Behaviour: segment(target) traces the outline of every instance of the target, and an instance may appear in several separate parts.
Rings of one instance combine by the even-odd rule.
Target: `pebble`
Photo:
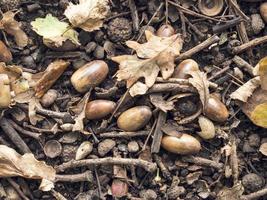
[[[128,151],[131,153],[135,153],[139,151],[139,146],[137,142],[136,141],[132,141],[128,143],[127,148],[128,146]]]
[[[95,49],[93,54],[96,59],[103,59],[105,55],[105,51],[103,47],[98,45]]]
[[[254,173],[250,173],[242,177],[242,183],[244,187],[247,191],[248,192],[254,192],[260,189],[264,186],[264,182],[263,178],[258,175]]]
[[[98,144],[98,154],[102,157],[104,156],[109,152],[115,147],[116,143],[114,140],[110,139],[106,139],[104,140]]]

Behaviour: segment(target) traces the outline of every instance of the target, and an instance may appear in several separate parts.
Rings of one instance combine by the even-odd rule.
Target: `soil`
[[[42,115],[46,118],[33,127],[30,123],[24,106],[15,105],[3,113],[5,118],[13,121],[24,130],[41,134],[39,141],[24,134],[20,130],[16,129],[23,140],[36,158],[56,168],[64,163],[75,159],[76,152],[81,143],[89,140],[93,145],[93,149],[85,159],[112,158],[123,158],[144,160],[150,163],[156,163],[156,170],[146,170],[139,164],[112,165],[113,163],[67,168],[59,171],[59,175],[81,174],[89,170],[93,177],[76,182],[72,176],[70,180],[56,182],[53,190],[46,193],[39,190],[40,180],[25,179],[20,177],[0,178],[0,185],[5,190],[11,186],[15,188],[19,195],[16,199],[66,199],[70,200],[111,199],[116,199],[112,196],[111,187],[113,180],[118,179],[128,184],[128,190],[123,197],[117,199],[176,199],[193,200],[204,199],[211,200],[216,199],[220,200],[228,198],[220,194],[221,190],[242,184],[244,188],[230,193],[229,199],[236,199],[233,193],[237,193],[243,190],[242,195],[239,199],[252,199],[247,195],[265,189],[267,181],[267,158],[259,150],[260,145],[267,141],[267,133],[266,129],[254,125],[241,110],[238,104],[230,99],[229,95],[239,87],[252,78],[251,73],[234,62],[233,58],[236,54],[254,67],[260,59],[267,55],[267,43],[262,43],[245,51],[234,53],[233,48],[247,42],[241,39],[247,31],[249,41],[265,36],[267,32],[266,24],[261,18],[259,11],[260,1],[237,1],[243,14],[259,24],[244,25],[248,29],[241,32],[240,21],[236,24],[231,24],[233,20],[239,17],[243,20],[240,12],[234,12],[234,6],[229,2],[237,2],[234,0],[224,1],[224,10],[215,17],[208,18],[199,11],[196,0],[185,1],[181,0],[168,1],[152,0],[110,0],[111,11],[100,30],[88,32],[78,28],[80,45],[76,50],[62,52],[51,50],[43,44],[42,38],[31,29],[30,22],[39,17],[44,17],[49,13],[63,21],[68,21],[63,13],[70,0],[43,0],[29,1],[23,0],[18,4],[10,0],[5,0],[5,5],[0,5],[3,12],[10,9],[20,9],[15,18],[22,23],[22,27],[30,39],[30,43],[24,48],[19,48],[12,37],[8,35],[5,40],[3,32],[0,36],[2,41],[8,42],[13,58],[10,64],[19,65],[29,72],[34,73],[44,71],[51,62],[57,59],[63,59],[68,61],[72,64],[61,76],[51,88],[57,92],[54,102],[47,102],[46,109],[58,112],[69,112],[69,107],[82,98],[83,94],[77,92],[69,81],[73,72],[88,62],[95,60],[103,60],[109,65],[109,73],[105,81],[92,90],[90,99],[104,99],[122,103],[115,112],[102,120],[84,120],[85,130],[92,134],[72,133],[68,127],[69,121],[56,130],[52,129],[58,119]],[[127,90],[125,82],[118,82],[115,77],[119,65],[111,60],[112,56],[131,54],[132,50],[126,46],[125,41],[130,40],[145,42],[144,30],[158,30],[161,26],[169,24],[174,28],[175,32],[181,34],[184,41],[182,53],[186,52],[216,34],[221,38],[216,42],[186,57],[193,59],[199,64],[200,70],[206,72],[210,81],[219,85],[211,91],[217,94],[226,106],[230,114],[228,120],[222,123],[214,122],[216,129],[216,137],[210,140],[203,140],[197,134],[200,130],[197,118],[194,114],[198,111],[200,101],[196,95],[182,98],[176,101],[175,108],[165,115],[151,103],[150,94],[133,97],[126,95]],[[202,148],[199,153],[192,155],[180,155],[170,153],[158,146],[161,138],[156,135],[166,133],[160,129],[166,124],[176,129],[180,133],[187,133],[197,138],[201,143]],[[143,129],[134,132],[134,137],[121,130],[117,127],[116,120],[121,113],[130,107],[148,105],[154,114]],[[48,140],[57,140],[62,146],[62,152],[55,158],[50,158],[44,153],[43,146]],[[4,144],[19,151],[17,147],[10,139],[0,125],[0,144]],[[174,95],[170,92],[163,91],[159,92],[165,100]],[[267,191],[254,199],[262,200],[267,199]],[[132,18],[131,8],[137,12],[138,21]],[[231,155],[226,157],[225,150],[231,144]],[[185,59],[178,57],[176,65]],[[115,167],[123,168],[116,172]],[[236,73],[235,67],[241,69]],[[186,121],[178,122],[186,117]],[[8,199],[1,195],[0,199]],[[176,2],[180,7],[175,6]],[[152,133],[152,137],[147,136]]]

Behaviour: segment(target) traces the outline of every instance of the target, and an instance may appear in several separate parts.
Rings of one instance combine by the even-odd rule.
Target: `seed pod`
[[[215,94],[211,94],[208,100],[208,102],[204,111],[204,114],[210,119],[214,121],[221,122],[223,122],[227,120],[229,116],[229,112],[226,107]]]
[[[116,198],[120,198],[127,195],[128,191],[128,184],[125,182],[118,179],[114,179],[112,182],[111,188],[112,196]]]
[[[199,0],[198,3],[198,7],[201,13],[208,16],[215,16],[217,15],[223,10],[224,2],[223,0],[211,0],[213,1],[205,0]]]
[[[0,89],[1,87],[0,92],[0,108],[8,108],[9,104],[10,106],[11,100],[10,86],[9,83],[10,85],[9,77],[5,74],[0,74]]]
[[[199,125],[201,129],[201,132],[198,132],[198,135],[204,139],[211,139],[215,137],[215,127],[212,121],[207,118],[203,116],[200,116],[198,120]]]
[[[265,2],[261,4],[260,7],[260,13],[262,18],[265,22],[266,24],[267,22],[267,2]]]
[[[43,98],[42,96],[40,103],[41,101],[42,106],[46,108],[50,106],[54,103],[58,96],[58,92],[57,91],[53,89],[49,89],[43,96]]]
[[[174,28],[170,25],[163,25],[157,30],[156,35],[160,37],[169,37],[175,34],[175,32]]]
[[[198,63],[196,62],[192,59],[187,59],[183,61],[174,69],[174,72],[172,76],[174,78],[178,78],[185,79],[190,78],[190,72],[193,71],[198,71],[199,69]]]
[[[44,152],[46,156],[50,158],[54,158],[60,155],[62,151],[62,147],[60,143],[56,140],[50,140],[46,142],[44,146]]]
[[[77,160],[83,159],[84,158],[92,152],[93,148],[92,142],[91,144],[89,141],[86,141],[82,143],[77,150],[75,158]]]
[[[125,111],[120,115],[117,121],[117,124],[119,128],[125,131],[136,131],[144,127],[149,121],[152,115],[151,109],[147,106],[136,106]]]
[[[167,135],[163,136],[161,143],[161,146],[166,150],[173,153],[177,154],[181,154],[183,155],[187,154],[191,154],[198,153],[201,149],[201,145],[200,143],[197,139],[190,135],[183,133],[179,135],[179,134],[175,132],[170,135]]]
[[[1,41],[0,42],[0,53],[1,51],[0,56],[0,61],[7,63],[5,62],[11,62],[12,60],[12,55],[10,51],[6,45]]]
[[[105,117],[114,111],[115,107],[116,107],[116,103],[112,101],[106,100],[93,100],[95,101],[88,102],[86,107],[85,114],[87,119],[92,119],[90,120],[96,119],[100,119]]]
[[[78,92],[83,93],[87,91],[92,87],[94,87],[102,83],[103,81],[106,77],[109,71],[108,66],[104,61],[100,60],[96,60],[88,63],[83,66],[76,71],[74,73],[71,78],[71,82],[74,87]]]

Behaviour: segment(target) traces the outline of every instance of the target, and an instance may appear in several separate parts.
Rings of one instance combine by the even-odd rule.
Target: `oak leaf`
[[[42,179],[42,183],[41,184],[40,189],[43,189],[43,191],[47,191],[53,188],[53,183],[55,179],[56,172],[54,168],[45,164],[45,162],[36,160],[33,154],[29,153],[27,153],[23,155],[21,155],[15,151],[15,150],[4,145],[0,145],[0,177],[4,178],[6,177],[10,177],[21,176],[25,178],[36,179]],[[47,187],[43,187],[43,183],[46,183],[44,182],[47,182],[51,183]]]
[[[16,14],[11,11],[9,11],[3,14],[3,18],[0,21],[0,29],[4,30],[7,33],[13,36],[14,36],[16,44],[20,47],[24,47],[27,46],[28,42],[28,37],[25,32],[21,29],[21,23],[15,20],[14,18]]]
[[[99,30],[100,27],[102,27],[104,19],[106,18],[108,13],[110,9],[108,4],[109,0],[79,0],[79,4],[75,5],[73,3],[69,3],[69,4],[64,13],[64,15],[68,18],[70,22],[74,27],[78,27],[81,28],[86,31],[91,32],[95,30]]]

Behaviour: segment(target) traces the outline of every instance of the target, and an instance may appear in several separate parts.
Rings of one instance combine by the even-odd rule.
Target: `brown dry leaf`
[[[260,152],[265,156],[267,156],[267,143],[263,143],[263,145],[262,143],[259,149]]]
[[[75,124],[73,126],[72,131],[77,131],[81,132],[86,133],[84,130],[84,125],[83,121],[85,117],[85,112],[86,106],[90,96],[91,91],[89,91],[89,93],[88,91],[77,105],[77,107],[79,111],[78,113],[79,113],[75,118],[75,120],[74,118]]]
[[[186,181],[188,185],[192,185],[195,181],[199,180],[199,179],[202,174],[202,172],[200,171],[196,171],[198,172],[189,173],[186,177]]]
[[[0,21],[0,29],[4,30],[7,33],[13,36],[14,36],[16,43],[19,47],[23,47],[27,46],[28,42],[28,37],[25,32],[21,29],[21,23],[15,20],[14,17],[17,14],[10,11],[7,12],[3,14],[3,18]]]
[[[237,90],[230,94],[231,99],[233,99],[238,100],[243,102],[247,102],[248,98],[252,95],[254,91],[260,84],[260,77],[258,76],[251,79],[243,85],[237,89]]]
[[[196,88],[199,94],[200,99],[202,103],[203,109],[204,111],[207,104],[209,97],[209,83],[207,79],[207,77],[205,73],[200,71],[191,71],[190,74],[192,77],[193,78],[189,78],[189,82]]]
[[[25,178],[36,179],[41,179],[45,181],[50,183],[49,187],[44,187],[40,188],[46,191],[47,191],[53,188],[53,182],[55,179],[56,172],[53,167],[46,165],[45,162],[36,160],[33,154],[29,153],[27,153],[23,155],[21,155],[15,151],[15,150],[4,145],[0,145],[0,177],[4,178],[6,177],[10,177],[21,176]]]
[[[71,3],[70,2],[64,13],[64,15],[68,18],[70,22],[74,27],[78,27],[81,28],[86,31],[91,32],[95,30],[99,30],[101,26],[102,27],[104,19],[106,18],[108,13],[109,13],[110,8],[108,4],[109,0],[79,0],[79,4],[75,5]]]
[[[42,77],[38,80],[35,86],[36,97],[41,98],[45,93],[56,81],[61,75],[69,65],[70,63],[66,61],[62,60],[57,60],[51,63],[50,63],[46,70],[44,72],[40,72],[42,73]]]
[[[146,93],[148,89],[149,89],[146,84],[143,83],[138,81],[139,82],[137,82],[133,85],[131,87],[129,91],[130,95],[133,97],[139,95],[147,94]]]
[[[267,128],[267,91],[260,88],[257,88],[253,93],[251,97],[249,98],[248,98],[247,102],[242,105],[242,110],[250,119],[254,124],[262,127]]]
[[[28,104],[29,102],[28,114],[30,122],[32,125],[36,125],[37,123],[38,122],[44,119],[45,118],[39,115],[37,115],[36,110],[37,108],[41,108],[41,103],[40,105],[39,99],[35,98],[37,97],[33,97],[29,100]]]
[[[267,57],[265,57],[259,61],[259,72],[261,83],[261,87],[263,90],[267,90]]]
[[[218,193],[216,200],[239,200],[244,191],[244,189],[241,183],[240,182],[236,184],[231,188],[226,188],[226,187],[220,190]]]
[[[20,77],[21,77],[22,73],[23,73],[22,69],[18,66],[14,65],[7,65],[3,62],[0,62],[0,74],[4,74],[8,75],[8,76],[10,80],[10,82],[12,82],[16,80]]]
[[[16,95],[13,99],[16,103],[27,103],[34,97],[35,93],[36,92],[32,89],[30,89],[27,91]]]
[[[153,105],[157,108],[158,108],[164,112],[166,112],[170,110],[174,109],[174,103],[172,101],[168,101],[164,100],[162,95],[160,94],[151,94],[150,96],[150,100]]]

